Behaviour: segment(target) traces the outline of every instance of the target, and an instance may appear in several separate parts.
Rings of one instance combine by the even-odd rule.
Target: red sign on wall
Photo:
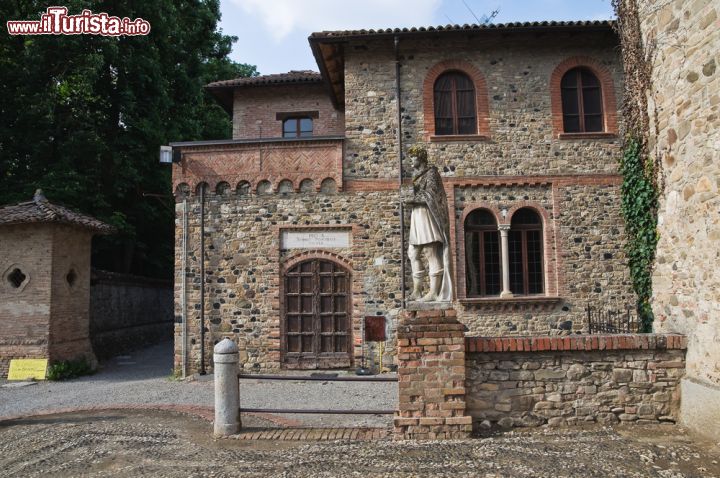
[[[385,316],[365,316],[365,340],[378,342],[386,340],[385,327]]]

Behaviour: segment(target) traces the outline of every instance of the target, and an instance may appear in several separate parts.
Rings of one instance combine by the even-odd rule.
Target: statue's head
[[[428,155],[427,151],[424,147],[417,145],[408,148],[408,156],[412,159],[414,168],[418,169],[428,164]]]

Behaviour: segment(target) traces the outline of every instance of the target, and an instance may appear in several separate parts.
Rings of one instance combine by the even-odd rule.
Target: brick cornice
[[[591,351],[614,350],[657,350],[670,349],[685,350],[687,346],[687,339],[684,335],[674,334],[663,335],[659,334],[619,334],[615,335],[580,335],[558,336],[508,337],[465,337],[466,352],[473,353],[531,352],[552,351]]]
[[[622,181],[622,176],[618,174],[580,174],[576,175],[522,175],[443,177],[443,181],[446,191],[456,186],[460,187],[467,186],[521,186],[554,185],[562,187],[570,185],[619,185]],[[360,192],[395,191],[399,190],[397,179],[374,179],[370,180],[358,179],[345,179],[343,192]],[[411,185],[410,179],[406,179],[403,184]]]
[[[604,132],[615,136],[618,132],[617,119],[618,115],[614,85],[609,69],[593,58],[584,56],[575,56],[566,59],[556,66],[551,75],[549,84],[550,88],[553,134],[554,138],[567,139],[576,139],[582,136],[567,135],[564,133],[562,107],[561,92],[560,86],[562,78],[567,71],[577,67],[585,67],[596,75],[601,84],[604,122]],[[601,138],[607,135],[600,135]]]
[[[449,71],[459,71],[468,75],[474,83],[475,91],[477,126],[477,133],[474,137],[486,139],[490,136],[489,123],[489,105],[486,81],[480,70],[471,63],[458,59],[451,59],[436,64],[428,70],[423,83],[423,104],[424,130],[425,140],[430,141],[435,135],[434,98],[434,85],[438,77],[442,74]]]

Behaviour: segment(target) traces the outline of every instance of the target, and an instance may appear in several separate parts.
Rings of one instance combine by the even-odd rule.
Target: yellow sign
[[[26,380],[30,379],[41,380],[45,380],[46,376],[46,371],[48,363],[48,359],[13,359],[10,363],[8,376],[8,380]]]

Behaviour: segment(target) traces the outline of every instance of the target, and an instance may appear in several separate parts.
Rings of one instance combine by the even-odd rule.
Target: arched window
[[[313,130],[313,120],[309,117],[292,117],[290,118],[286,118],[283,122],[283,138],[308,137],[312,136]]]
[[[523,208],[518,210],[513,214],[509,236],[509,270],[510,288],[513,294],[520,295],[539,294],[543,293],[543,250],[542,245],[543,239],[542,222],[538,213],[529,208]]]
[[[577,67],[566,72],[561,81],[561,96],[563,120],[563,129],[565,133],[600,132],[604,131],[602,91],[599,79],[589,69],[582,67]]]
[[[475,88],[470,77],[463,73],[454,71],[441,74],[434,83],[434,101],[435,135],[454,135],[477,134],[477,117],[475,95]]]
[[[469,214],[466,219],[464,228],[465,234],[466,280],[466,291],[467,297],[474,297],[500,294],[501,288],[500,249],[497,223],[492,213],[484,209],[477,209]]]

